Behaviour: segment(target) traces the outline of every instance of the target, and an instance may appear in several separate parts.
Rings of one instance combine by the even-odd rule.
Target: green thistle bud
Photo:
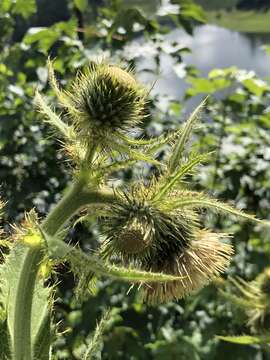
[[[137,82],[131,73],[116,66],[101,63],[91,65],[83,72],[78,75],[72,86],[72,91],[69,93],[76,115],[75,119],[77,127],[83,132],[89,133],[110,133],[125,130],[138,124],[144,116],[146,90],[140,85]]]

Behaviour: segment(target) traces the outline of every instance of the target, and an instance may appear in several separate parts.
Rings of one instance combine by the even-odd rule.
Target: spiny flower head
[[[143,262],[149,261],[155,254],[159,253],[159,258],[164,257],[166,258],[179,249],[182,249],[193,238],[193,229],[197,224],[197,216],[189,211],[184,212],[174,211],[166,213],[152,203],[150,193],[145,186],[136,186],[131,189],[131,193],[118,193],[120,199],[119,203],[112,205],[107,212],[107,216],[104,220],[104,233],[107,238],[103,251],[109,255],[116,253],[121,256],[123,260],[134,260],[135,262],[139,259]],[[166,236],[167,240],[163,241]]]
[[[93,63],[78,75],[72,86],[72,90],[68,93],[77,116],[75,116],[76,125],[82,132],[91,133],[105,133],[126,130],[140,123],[144,115],[146,91],[136,80],[130,71],[125,70],[117,66],[111,65],[104,63]]]
[[[47,121],[59,131],[63,138],[63,146],[66,152],[72,159],[77,168],[85,168],[92,161],[96,154],[108,154],[110,159],[120,154],[129,159],[141,160],[157,164],[157,160],[144,153],[145,149],[140,148],[148,145],[147,141],[137,141],[129,135],[142,121],[146,115],[146,107],[148,92],[145,87],[138,83],[131,71],[123,69],[121,67],[103,62],[92,63],[78,74],[67,90],[60,88],[55,76],[52,62],[48,59],[48,67],[50,84],[56,95],[60,105],[64,110],[65,117],[59,115],[47,104],[45,99],[36,91],[35,103],[41,113],[45,115]]]
[[[143,270],[182,277],[182,280],[165,283],[148,283],[142,287],[142,297],[147,303],[152,304],[182,298],[194,290],[201,288],[214,278],[224,271],[229,262],[232,251],[232,247],[219,241],[224,235],[200,230],[198,217],[196,213],[187,209],[182,210],[176,209],[166,212],[163,207],[163,202],[156,203],[151,200],[153,196],[152,191],[144,186],[140,186],[131,191],[132,195],[123,194],[120,203],[110,208],[105,224],[104,232],[107,238],[102,250],[102,256],[107,257],[113,255],[119,255],[125,263],[134,263]]]

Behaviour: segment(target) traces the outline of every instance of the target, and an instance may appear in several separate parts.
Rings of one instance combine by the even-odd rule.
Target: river
[[[270,34],[246,34],[240,33],[212,25],[203,25],[195,28],[193,37],[189,35],[181,29],[174,29],[167,36],[168,40],[177,41],[181,46],[185,46],[191,48],[191,53],[183,55],[183,60],[186,65],[193,65],[201,71],[202,76],[206,76],[208,72],[214,68],[224,68],[232,66],[251,71],[255,71],[260,77],[270,77],[270,56],[266,54],[262,47],[265,44],[270,43]],[[161,94],[165,94],[179,99],[182,96],[187,85],[184,80],[185,78],[185,69],[183,64],[179,66],[174,67],[171,57],[165,54],[161,59],[161,70],[159,75],[153,75],[145,71],[142,77],[144,81],[157,81],[153,91]],[[134,57],[134,53],[139,59],[139,69],[149,68],[152,64],[150,58],[155,56],[155,48],[149,43],[143,43],[139,40],[132,44],[127,51],[130,55]]]

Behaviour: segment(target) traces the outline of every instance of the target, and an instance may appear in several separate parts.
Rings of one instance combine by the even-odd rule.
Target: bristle
[[[189,247],[183,249],[181,253],[175,254],[170,260],[164,261],[163,265],[157,269],[152,267],[152,271],[160,271],[166,274],[185,277],[181,280],[167,283],[153,284],[149,284],[142,289],[142,296],[145,302],[152,304],[162,303],[182,298],[188,295],[192,292],[200,289],[206,285],[216,277],[223,273],[230,262],[230,258],[233,253],[232,247],[219,241],[222,235],[206,231],[201,231],[197,233],[197,239],[192,242]]]

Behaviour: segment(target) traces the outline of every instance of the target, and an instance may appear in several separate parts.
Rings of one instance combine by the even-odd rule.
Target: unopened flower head
[[[130,71],[124,70],[117,66],[111,65],[104,63],[94,63],[78,75],[72,87],[72,90],[69,95],[77,112],[76,123],[77,127],[84,132],[104,133],[125,130],[140,123],[144,116],[146,89],[138,83]]]

